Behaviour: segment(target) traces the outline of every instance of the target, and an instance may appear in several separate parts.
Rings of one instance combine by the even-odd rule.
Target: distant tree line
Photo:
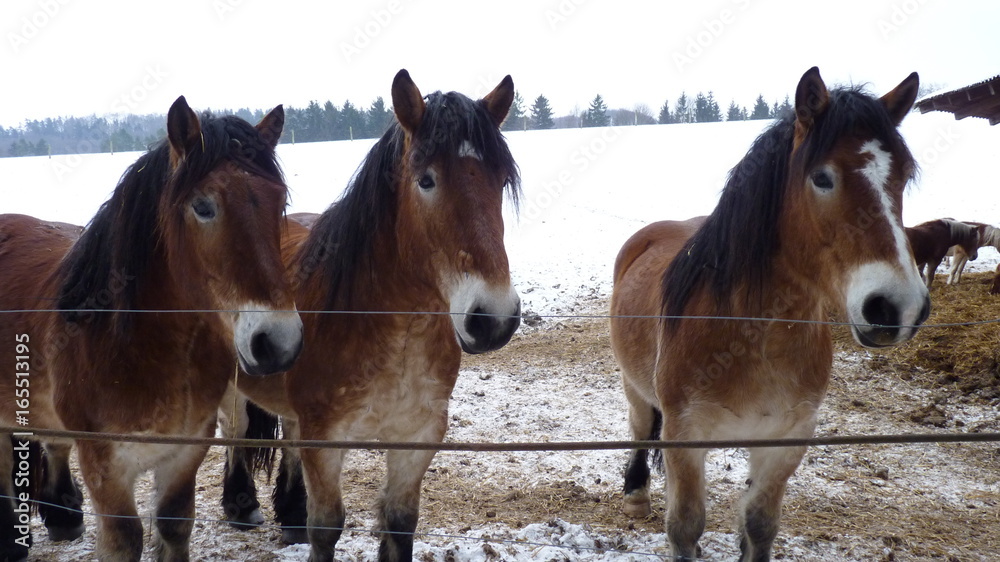
[[[671,109],[669,100],[664,103],[656,117],[647,106],[640,104],[630,109],[610,109],[599,93],[585,110],[575,109],[567,115],[556,118],[547,97],[539,94],[528,108],[520,93],[516,92],[513,104],[502,127],[505,131],[564,128],[708,122],[774,118],[792,109],[787,95],[781,104],[776,101],[770,106],[761,94],[750,111],[731,102],[726,112],[722,111],[712,91],[704,94],[700,92],[691,100],[683,91]],[[0,127],[0,157],[145,150],[166,136],[164,115],[127,115],[106,117],[65,117],[26,121],[21,126],[9,128]],[[393,113],[380,96],[366,109],[357,107],[348,100],[338,107],[329,100],[322,104],[312,100],[305,108],[285,107],[286,118],[282,142],[312,142],[379,137],[393,121]],[[264,117],[265,110],[238,109],[213,112],[217,114],[234,114],[254,124]]]

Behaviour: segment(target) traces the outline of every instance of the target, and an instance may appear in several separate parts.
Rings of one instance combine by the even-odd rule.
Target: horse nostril
[[[270,338],[266,332],[261,332],[256,334],[252,338],[250,347],[253,358],[260,364],[269,364],[271,360],[275,355],[275,348]]]
[[[898,325],[898,312],[895,306],[884,296],[878,295],[867,298],[862,307],[862,315],[866,322],[870,324],[884,326],[894,326]]]
[[[468,333],[478,340],[488,336],[491,329],[490,325],[491,317],[485,314],[485,310],[481,307],[476,307],[468,316],[466,322],[466,329]]]
[[[928,318],[930,313],[931,303],[929,296],[925,296],[923,304],[916,323],[918,325],[923,324]]]

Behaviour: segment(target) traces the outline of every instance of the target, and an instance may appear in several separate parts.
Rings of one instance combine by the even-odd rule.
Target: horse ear
[[[880,98],[894,122],[898,126],[911,109],[917,96],[919,85],[919,78],[917,73],[913,72],[892,90]]]
[[[817,67],[813,67],[804,73],[797,87],[795,97],[796,132],[797,136],[806,133],[813,126],[815,119],[827,109],[829,102],[829,94]]]
[[[276,147],[280,138],[283,128],[285,116],[282,104],[278,105],[267,114],[256,126],[258,132],[272,150]]]
[[[485,96],[482,100],[492,117],[496,126],[500,127],[506,117],[514,99],[514,88],[511,76],[507,75],[501,81],[495,89]]]
[[[169,109],[167,117],[167,134],[171,150],[171,163],[175,166],[182,160],[191,149],[201,142],[201,130],[200,123],[196,114],[188,105],[184,96],[180,96]]]
[[[394,78],[391,91],[394,113],[401,126],[412,135],[418,130],[423,117],[425,106],[421,93],[405,69],[401,69]]]

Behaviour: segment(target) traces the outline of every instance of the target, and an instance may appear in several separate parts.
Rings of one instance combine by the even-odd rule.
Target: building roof
[[[923,113],[931,111],[943,111],[953,113],[958,120],[971,116],[988,119],[991,125],[995,125],[1000,122],[1000,76],[996,76],[985,81],[926,98],[916,103],[916,108]]]

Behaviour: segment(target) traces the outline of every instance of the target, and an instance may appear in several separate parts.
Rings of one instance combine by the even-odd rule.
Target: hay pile
[[[1000,338],[1000,311],[1000,295],[992,295],[988,293],[993,277],[992,273],[967,274],[960,285],[950,286],[944,284],[943,276],[939,275],[931,292],[932,310],[926,324],[911,341],[897,347],[871,352],[868,366],[874,371],[886,371],[922,387],[945,393],[949,397],[959,401],[994,405],[1000,402]],[[940,327],[941,324],[957,324],[985,321],[995,321],[971,325]],[[837,342],[843,342],[844,334],[840,334]]]

